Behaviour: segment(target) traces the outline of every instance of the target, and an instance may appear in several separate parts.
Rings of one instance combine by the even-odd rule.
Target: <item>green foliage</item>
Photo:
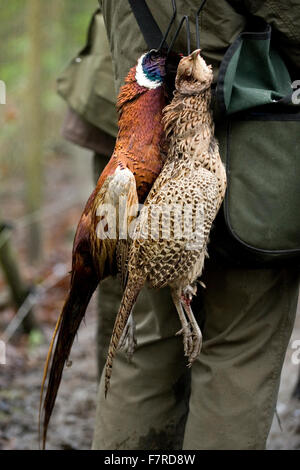
[[[43,343],[44,339],[44,337],[41,331],[37,329],[33,329],[29,334],[28,339],[28,345],[30,350],[33,350]]]

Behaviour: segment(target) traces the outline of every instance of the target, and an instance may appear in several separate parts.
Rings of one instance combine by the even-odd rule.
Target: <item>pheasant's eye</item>
[[[159,58],[159,56],[157,52],[158,51],[152,50],[154,51],[150,51],[149,56],[150,60],[155,61]]]

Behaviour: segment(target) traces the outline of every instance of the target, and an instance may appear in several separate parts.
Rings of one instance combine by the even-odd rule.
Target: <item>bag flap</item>
[[[271,44],[271,26],[260,21],[254,24],[258,31],[240,33],[238,37],[228,49],[221,64],[220,69],[216,92],[218,103],[222,111],[231,114],[248,109],[263,105],[279,103],[283,100],[285,104],[291,104],[291,99],[292,87],[290,75],[283,61]]]

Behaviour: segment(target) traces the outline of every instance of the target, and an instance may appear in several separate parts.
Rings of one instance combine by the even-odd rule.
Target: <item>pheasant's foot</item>
[[[188,325],[189,327],[189,347],[187,356],[189,360],[188,366],[190,367],[194,361],[200,353],[202,344],[202,334],[198,324],[192,312],[191,305],[190,290],[188,291],[189,295],[187,298],[186,293],[186,288],[184,292],[184,294],[181,299],[181,303],[187,317],[189,321]]]
[[[188,357],[188,367],[190,367],[193,365],[192,364],[199,355],[201,350],[202,342],[202,335],[200,330],[199,328],[199,332],[197,332],[193,331],[191,340],[192,344],[191,351]]]
[[[183,328],[176,333],[176,336],[181,335],[183,335],[184,355],[187,357],[189,357],[192,351],[193,347],[193,342],[191,329],[189,324],[187,323],[186,323]]]
[[[129,361],[133,358],[132,357],[137,345],[137,342],[135,337],[135,333],[136,329],[134,320],[132,314],[131,314],[128,319],[127,323],[120,339],[119,346],[120,349],[123,349],[126,354]]]
[[[186,357],[188,357],[188,367],[191,367],[192,363],[193,363],[200,353],[202,344],[202,335],[199,327],[196,329],[193,328],[189,322],[186,327],[177,332],[176,335],[182,334],[183,338],[184,352]]]
[[[173,300],[177,310],[181,322],[182,328],[175,335],[183,335],[183,339],[184,351],[186,357],[188,357],[188,362],[190,366],[196,358],[200,352],[202,341],[202,337],[200,329],[194,317],[190,306],[192,297],[196,291],[196,286],[189,285],[185,289],[181,291],[181,299],[178,291],[172,291]]]

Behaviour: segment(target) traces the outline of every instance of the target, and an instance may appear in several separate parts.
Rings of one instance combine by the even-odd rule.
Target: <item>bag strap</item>
[[[163,39],[163,35],[150,10],[147,5],[145,0],[128,0],[137,22],[149,49],[157,49],[161,43]]]

